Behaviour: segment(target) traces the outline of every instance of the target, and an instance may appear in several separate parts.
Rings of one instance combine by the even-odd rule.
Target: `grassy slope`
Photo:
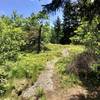
[[[46,45],[46,47],[50,50],[39,53],[41,54],[29,53],[19,53],[19,57],[18,61],[14,62],[6,62],[4,65],[9,76],[8,84],[8,88],[10,88],[9,90],[11,91],[14,86],[16,90],[17,89],[20,89],[20,83],[22,84],[26,82],[27,83],[28,81],[28,85],[32,82],[33,85],[34,83],[37,79],[39,75],[44,68],[45,64],[48,60],[55,59],[53,58],[62,56],[61,51],[65,48],[67,48],[69,53],[69,57],[68,55],[67,57],[60,60],[59,61],[56,65],[57,65],[56,68],[57,71],[59,76],[60,76],[61,82],[62,83],[64,84],[62,85],[66,85],[66,83],[70,84],[70,82],[67,81],[75,82],[74,81],[76,82],[76,80],[75,76],[70,77],[69,75],[66,75],[65,70],[66,72],[66,67],[72,60],[74,56],[84,51],[84,47],[80,46],[68,45],[49,44]],[[11,94],[7,93],[7,97],[6,95],[5,97],[10,98]],[[4,100],[4,98],[3,96],[3,100]],[[30,79],[31,81],[29,81]]]
[[[14,88],[18,90],[19,90],[21,86],[19,85],[21,84],[25,84],[26,86],[28,81],[28,85],[30,84],[34,84],[34,83],[37,79],[39,75],[44,68],[45,64],[48,60],[54,59],[54,57],[59,57],[61,56],[61,52],[66,46],[59,45],[57,44],[58,45],[54,44],[56,45],[52,44],[47,44],[46,47],[50,50],[42,52],[39,54],[31,53],[27,53],[23,52],[19,53],[19,56],[17,61],[15,62],[13,62],[7,61],[2,67],[6,69],[6,73],[8,73],[9,78],[7,84],[8,87],[11,92],[12,88]],[[10,97],[11,95],[7,93],[7,96]]]
[[[68,56],[64,58],[59,60],[56,64],[56,68],[60,81],[62,87],[65,87],[67,84],[68,87],[72,86],[76,84],[81,84],[81,83],[78,78],[78,77],[72,74],[68,75],[70,74],[67,74],[67,69],[68,65],[72,62],[75,56],[83,52],[84,50],[85,52],[85,47],[84,46],[74,45],[70,45],[66,46],[68,50],[69,54]]]

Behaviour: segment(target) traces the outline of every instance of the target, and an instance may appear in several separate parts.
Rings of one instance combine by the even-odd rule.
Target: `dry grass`
[[[84,52],[76,56],[72,62],[69,66],[68,68],[68,72],[73,73],[77,75],[81,75],[79,74],[84,73],[86,74],[91,72],[91,66],[90,68],[91,64],[95,63],[94,55],[89,52]]]

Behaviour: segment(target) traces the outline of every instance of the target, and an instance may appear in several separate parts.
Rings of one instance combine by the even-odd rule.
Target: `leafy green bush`
[[[36,96],[41,97],[44,95],[44,91],[42,87],[37,87],[35,93],[36,91]]]
[[[5,92],[6,92],[8,87],[7,84],[7,78],[8,78],[7,74],[4,70],[0,68],[0,96],[5,94]]]
[[[42,34],[42,41],[45,43],[49,43],[50,42],[51,36],[50,25],[47,23],[43,26],[42,31],[43,31]]]
[[[44,94],[44,89],[41,87],[37,87],[35,92],[36,96],[35,94],[36,98],[37,99],[42,100],[46,100],[45,93]]]
[[[99,31],[98,26],[100,22],[100,18],[98,16],[94,17],[94,18],[90,24],[88,21],[84,21],[84,19],[80,24],[80,25],[75,32],[76,32],[76,35],[73,37],[71,39],[74,44],[84,44],[86,47],[90,52],[94,52],[96,54],[100,54],[100,49],[99,51],[100,47],[99,43],[100,39],[100,29]]]
[[[92,65],[92,69],[96,74],[97,72],[97,76],[96,76],[100,81],[100,63],[97,63]]]
[[[10,77],[23,78],[28,78],[33,80],[33,82],[36,80],[39,73],[44,67],[43,65],[44,63],[45,58],[41,56],[40,55],[40,59],[38,55],[33,54],[29,53],[31,54],[20,54],[20,58],[19,56],[20,60],[19,60],[15,63],[13,64],[11,68],[9,74],[10,72],[9,76],[10,74]]]
[[[8,60],[16,60],[17,58],[17,54],[20,49],[20,46],[24,45],[25,42],[24,42],[22,29],[20,28],[13,27],[12,25],[8,25],[8,24],[3,22],[0,20],[1,25],[2,27],[2,31],[0,33],[0,61],[1,63],[7,59]]]

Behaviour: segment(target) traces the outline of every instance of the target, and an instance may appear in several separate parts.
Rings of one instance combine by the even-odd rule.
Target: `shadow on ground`
[[[75,61],[73,62],[75,63],[71,65],[71,68],[74,69],[69,71],[75,72],[75,69],[79,78],[82,83],[82,86],[85,87],[88,92],[88,94],[86,95],[82,94],[76,95],[72,95],[72,98],[69,100],[100,100],[100,66],[98,66],[99,68],[99,70],[95,71],[90,67],[89,68],[90,64],[89,63],[93,62],[93,56],[91,54],[87,53],[82,53],[84,54],[79,55]]]
[[[84,87],[88,90],[88,94],[86,96],[83,94],[75,95],[74,94],[70,100],[100,100],[100,73],[98,76],[98,73],[92,72],[88,75],[87,79],[86,79],[81,75],[79,76],[81,77],[79,77],[82,82]]]
[[[84,87],[88,90],[88,95],[85,97],[84,95],[84,99],[78,99],[81,100],[100,100],[100,74],[99,74],[96,72],[93,71],[87,75],[87,78],[84,78],[81,74],[80,77],[79,77],[81,81],[82,82]],[[79,97],[83,96],[81,95],[83,94],[79,95]]]

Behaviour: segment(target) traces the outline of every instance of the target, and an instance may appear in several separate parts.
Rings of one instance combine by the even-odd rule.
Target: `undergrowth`
[[[68,87],[74,86],[78,84],[81,84],[81,82],[78,77],[77,75],[73,74],[70,73],[70,75],[67,71],[67,69],[69,65],[74,59],[77,55],[85,51],[85,47],[84,46],[76,45],[67,45],[66,48],[68,49],[69,55],[65,57],[64,58],[59,60],[56,64],[56,68],[55,68],[58,74],[62,88],[63,87],[69,86]]]
[[[39,54],[37,54],[33,52],[29,53],[25,52],[19,52],[18,54],[18,58],[16,62],[12,61],[6,61],[1,65],[0,66],[0,67],[4,69],[4,70],[7,75],[7,79],[6,84],[2,84],[5,86],[7,83],[7,88],[5,89],[6,88],[2,88],[2,90],[4,89],[4,93],[2,93],[1,97],[2,99],[0,100],[5,100],[4,98],[10,99],[8,98],[12,99],[12,95],[13,95],[15,91],[15,94],[20,95],[22,91],[31,85],[35,84],[34,83],[37,79],[41,72],[44,68],[47,61],[54,59],[55,57],[59,57],[61,56],[61,52],[65,47],[65,46],[53,44],[46,44],[46,46],[48,49],[47,51],[43,51]],[[13,91],[14,90],[13,94],[11,91]]]

